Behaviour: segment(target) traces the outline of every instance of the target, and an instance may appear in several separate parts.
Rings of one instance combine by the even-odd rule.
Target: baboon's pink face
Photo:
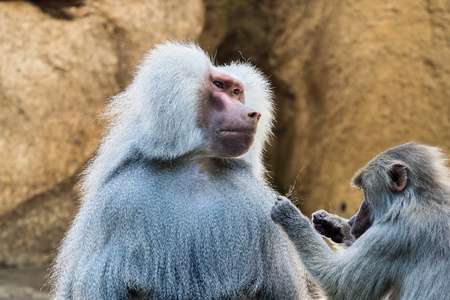
[[[245,105],[245,95],[244,88],[241,82],[225,73],[213,71],[207,76],[207,88],[203,98],[200,121],[201,126],[205,131],[205,136],[208,149],[215,155],[222,157],[237,157],[246,153],[253,143],[258,124],[261,114],[253,109]]]

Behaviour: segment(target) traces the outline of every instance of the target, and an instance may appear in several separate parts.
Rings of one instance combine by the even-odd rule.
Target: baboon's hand
[[[320,210],[312,214],[312,220],[314,227],[320,234],[330,238],[340,232],[342,227],[336,218],[337,216],[330,214],[324,210]]]
[[[315,229],[322,235],[329,238],[336,243],[344,243],[350,245],[354,242],[354,237],[350,233],[350,226],[347,219],[338,216],[327,212],[323,210],[320,210],[312,214],[312,221]]]
[[[273,206],[271,214],[272,220],[276,223],[280,224],[284,227],[295,224],[299,225],[303,225],[309,224],[309,220],[301,214],[300,210],[288,199],[282,196],[278,196],[274,206]]]

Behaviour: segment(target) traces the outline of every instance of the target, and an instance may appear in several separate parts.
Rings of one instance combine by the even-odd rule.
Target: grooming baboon
[[[358,239],[342,253],[337,254],[330,249],[313,227],[307,218],[286,198],[280,196],[272,211],[272,219],[282,227],[296,246],[304,264],[330,299],[380,299],[388,295],[391,299],[450,299],[450,184],[449,171],[445,166],[445,161],[439,149],[415,143],[408,143],[383,152],[357,173],[353,180],[354,186],[359,187],[364,192],[364,200],[359,211],[350,223],[352,234]]]
[[[97,154],[85,172],[82,187],[83,198],[80,209],[60,248],[54,267],[55,299],[127,299],[132,297],[146,299],[303,299],[308,298],[303,269],[298,255],[285,234],[280,232],[270,218],[271,209],[276,199],[276,193],[264,182],[263,148],[271,131],[273,115],[271,90],[267,79],[250,64],[237,62],[222,66],[214,66],[207,55],[194,44],[167,43],[158,46],[144,59],[131,86],[112,100],[108,112],[111,122],[110,130],[101,143]]]

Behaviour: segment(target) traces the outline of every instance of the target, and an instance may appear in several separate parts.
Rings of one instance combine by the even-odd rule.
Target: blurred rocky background
[[[351,176],[375,155],[388,148],[409,141],[416,141],[441,147],[450,157],[450,0],[350,0],[338,1],[316,0],[128,0],[60,0],[0,1],[0,264],[3,268],[18,267],[44,267],[48,265],[78,206],[75,186],[78,175],[95,149],[102,131],[102,124],[98,117],[110,97],[116,94],[128,84],[140,59],[154,44],[170,39],[196,41],[220,63],[247,58],[269,75],[274,87],[277,106],[276,136],[267,152],[267,164],[271,172],[271,183],[282,193],[291,192],[298,200],[298,205],[306,215],[320,208],[348,217],[355,213],[361,201],[361,193],[349,187]],[[0,288],[0,298],[14,295]]]

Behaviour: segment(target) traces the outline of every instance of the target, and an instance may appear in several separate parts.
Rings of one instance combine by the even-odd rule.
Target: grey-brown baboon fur
[[[57,299],[173,299],[305,299],[307,290],[304,278],[305,272],[298,255],[285,234],[278,229],[270,218],[271,209],[276,199],[276,193],[264,182],[263,149],[271,131],[273,115],[272,96],[267,79],[250,64],[236,62],[223,66],[214,66],[203,51],[193,44],[167,43],[158,46],[147,55],[130,86],[112,100],[108,112],[111,122],[109,131],[102,141],[97,154],[86,170],[82,184],[83,195],[80,209],[60,248],[54,267],[54,292]],[[216,119],[211,120],[208,113],[212,111],[218,115],[226,104],[243,111],[255,109],[241,117],[251,119],[248,128],[209,131]],[[214,146],[214,140],[228,135],[227,143]],[[229,119],[230,110],[223,109]],[[228,91],[228,85],[236,86]],[[237,137],[246,137],[245,141]]]
[[[355,222],[363,225],[356,235],[358,237],[353,244],[343,252],[338,254],[332,251],[315,230],[312,225],[289,200],[283,197],[279,198],[272,211],[272,219],[283,228],[295,245],[304,264],[330,299],[381,299],[387,295],[391,299],[450,299],[450,184],[449,171],[439,149],[415,143],[409,143],[388,150],[380,154],[357,173],[352,183],[363,190],[364,200]]]

